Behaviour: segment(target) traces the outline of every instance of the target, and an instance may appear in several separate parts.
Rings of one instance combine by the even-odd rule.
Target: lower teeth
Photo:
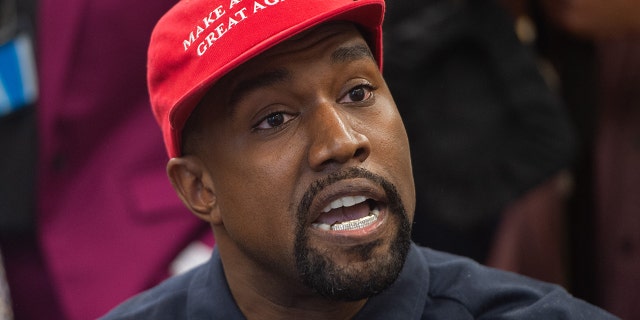
[[[374,223],[378,218],[379,214],[379,210],[372,210],[368,216],[355,220],[340,223],[336,223],[330,226],[329,225],[329,230],[335,231],[354,230],[360,229],[368,226]]]

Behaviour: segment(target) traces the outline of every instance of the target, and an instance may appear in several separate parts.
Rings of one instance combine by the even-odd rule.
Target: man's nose
[[[325,103],[319,105],[315,108],[310,128],[311,144],[309,150],[309,163],[312,169],[320,171],[329,166],[337,164],[343,164],[351,161],[362,162],[367,159],[371,151],[371,145],[368,137],[364,134],[356,130],[354,125],[357,120],[347,112],[340,110],[340,106],[335,106],[330,103]]]

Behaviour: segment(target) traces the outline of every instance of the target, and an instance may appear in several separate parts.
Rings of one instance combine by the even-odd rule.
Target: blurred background
[[[636,195],[640,187],[640,1],[557,0],[440,0],[418,1],[388,1],[385,40],[385,76],[403,116],[411,144],[418,202],[413,234],[414,240],[422,245],[469,256],[482,263],[563,285],[573,294],[602,307],[625,319],[640,319],[640,200]]]
[[[405,121],[410,140],[417,192],[417,209],[412,238],[419,244],[467,256],[485,264],[562,285],[573,294],[626,319],[640,319],[640,181],[640,0],[389,0],[385,28],[385,76]],[[0,261],[0,319],[94,319],[123,300],[208,258],[214,242],[209,227],[189,213],[176,197],[165,175],[166,156],[160,133],[149,109],[145,80],[146,49],[153,24],[176,1],[76,0],[0,0]]]
[[[95,319],[125,299],[208,257],[213,240],[209,226],[192,215],[177,198],[166,176],[165,169],[167,158],[161,136],[150,109],[146,87],[146,51],[151,30],[160,16],[174,4],[175,0],[136,1],[120,0],[0,0],[0,78],[2,82],[0,98],[0,223],[0,247],[8,289],[11,298],[0,298],[0,305],[11,303],[11,309],[0,307],[0,314],[17,319]]]

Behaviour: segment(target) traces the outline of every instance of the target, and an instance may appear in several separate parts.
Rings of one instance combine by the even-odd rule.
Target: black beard
[[[410,245],[411,226],[403,204],[397,190],[394,185],[383,178],[364,169],[354,168],[333,174],[324,179],[315,182],[305,193],[298,208],[298,218],[294,251],[296,260],[296,266],[303,283],[323,297],[343,301],[356,301],[371,297],[379,293],[391,285],[397,278],[404,264]],[[385,192],[388,200],[388,210],[393,218],[398,219],[399,227],[391,245],[389,254],[378,258],[371,258],[372,251],[381,244],[381,240],[353,247],[351,253],[360,255],[361,261],[357,263],[362,267],[357,269],[352,266],[338,266],[331,258],[331,249],[323,250],[309,247],[307,229],[305,225],[311,203],[319,191],[331,184],[341,180],[353,178],[364,178],[372,181],[381,186]]]

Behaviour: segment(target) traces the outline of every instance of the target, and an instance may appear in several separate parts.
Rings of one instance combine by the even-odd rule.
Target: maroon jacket
[[[601,81],[601,95],[595,153],[596,205],[596,259],[597,275],[596,279],[600,305],[624,319],[640,319],[640,199],[639,195],[640,187],[640,34],[632,37],[599,42]]]
[[[38,105],[39,143],[38,219],[39,239],[46,270],[51,278],[54,292],[66,319],[89,319],[99,316],[126,298],[157,283],[168,275],[168,265],[188,243],[210,234],[209,227],[187,211],[171,187],[165,172],[167,157],[159,130],[150,111],[146,87],[146,52],[149,36],[156,21],[176,1],[172,0],[135,1],[125,0],[40,0],[37,25],[37,59],[39,67],[41,98]]]

